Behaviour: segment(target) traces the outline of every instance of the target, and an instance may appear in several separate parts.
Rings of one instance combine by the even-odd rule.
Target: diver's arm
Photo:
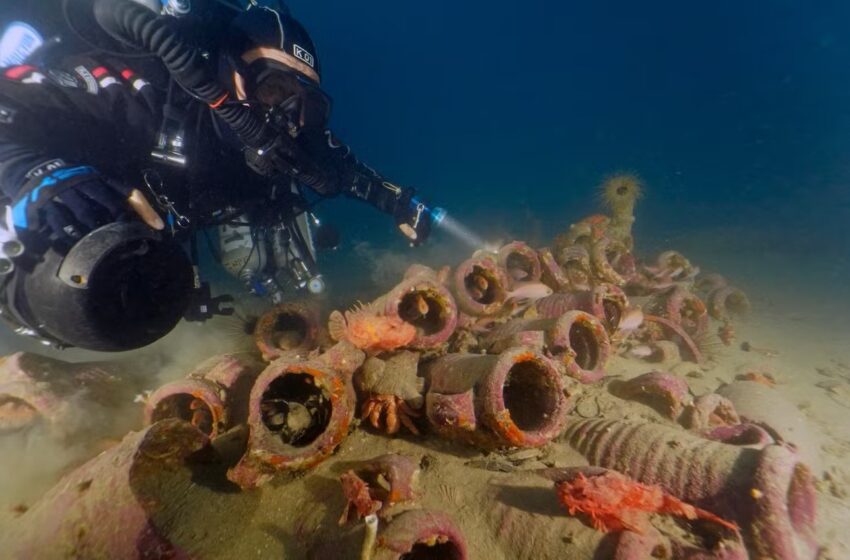
[[[14,227],[19,230],[41,231],[78,238],[99,225],[118,218],[128,210],[127,203],[136,211],[137,197],[130,199],[133,189],[105,178],[92,164],[103,170],[119,169],[148,151],[149,137],[153,138],[151,92],[142,92],[148,86],[127,69],[117,74],[103,66],[96,66],[90,70],[83,64],[77,64],[78,80],[69,72],[44,70],[28,65],[6,68],[0,76],[0,188],[12,204]],[[144,220],[154,227],[160,225],[149,214]],[[146,202],[141,202],[147,215],[153,211]]]
[[[322,171],[311,176],[301,175],[300,180],[324,196],[334,196],[342,194],[367,203],[381,211],[394,217],[396,224],[405,236],[415,244],[422,244],[430,234],[431,219],[424,213],[425,205],[416,201],[415,196],[416,192],[413,188],[397,186],[373,169],[357,159],[350,148],[334,136],[331,131],[327,130],[322,134],[307,135],[305,145],[315,164],[314,168]]]
[[[148,158],[162,116],[153,87],[127,67],[108,67],[90,59],[80,59],[58,69],[43,69],[28,65],[14,66],[0,70],[0,143],[19,147],[0,153],[3,162],[21,157],[21,148],[43,156],[42,161],[59,158],[69,161],[96,166],[105,173],[125,169],[134,161]],[[9,185],[3,185],[4,192],[9,193]]]
[[[358,160],[350,148],[333,135],[332,131],[327,130],[322,134],[315,133],[305,138],[304,146],[314,160],[317,168],[322,170],[318,177],[300,177],[303,182],[324,196],[335,196],[342,194],[365,202],[387,214],[394,215],[401,201],[409,201],[413,193],[413,189],[396,186],[370,167]]]
[[[0,190],[8,200],[14,199],[24,186],[27,174],[38,169],[41,165],[51,162],[49,158],[40,153],[10,141],[0,138]]]

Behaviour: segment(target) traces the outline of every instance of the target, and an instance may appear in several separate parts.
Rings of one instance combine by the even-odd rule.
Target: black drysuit
[[[169,80],[163,69],[151,59],[114,60],[70,57],[51,69],[25,65],[0,69],[0,188],[10,202],[16,199],[32,174],[43,172],[60,159],[62,164],[91,166],[103,176],[141,190],[148,195],[142,179],[147,169],[156,169],[164,180],[165,192],[179,211],[202,226],[210,214],[229,205],[243,207],[252,199],[260,206],[269,191],[269,180],[249,169],[237,142],[207,106],[191,98]],[[298,138],[313,167],[322,170],[322,177],[310,184],[321,196],[333,196],[343,193],[368,202],[386,213],[395,214],[403,198],[402,191],[359,162],[345,145],[335,140],[329,132],[317,130],[303,134]],[[174,102],[169,105],[178,113],[184,125],[188,162],[184,169],[173,169],[153,161],[151,153],[163,120],[163,113],[169,89]]]

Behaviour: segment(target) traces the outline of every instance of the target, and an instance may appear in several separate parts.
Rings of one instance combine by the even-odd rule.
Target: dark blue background
[[[847,250],[846,222],[850,216],[850,153],[850,8],[846,2],[713,2],[700,5],[687,2],[512,2],[291,0],[290,9],[313,34],[324,69],[324,84],[335,100],[333,126],[363,159],[401,183],[415,186],[456,215],[483,229],[494,220],[518,234],[548,237],[597,207],[593,189],[608,172],[634,170],[647,182],[647,196],[638,211],[638,231],[648,242],[697,229],[744,228],[742,244],[775,246],[801,254],[820,249],[841,257]],[[354,212],[354,221],[341,224],[348,235],[387,244],[386,221],[348,205],[332,213]]]
[[[315,0],[289,0],[289,6],[314,37],[323,66],[323,85],[336,101],[331,125],[362,159],[399,184],[412,186],[489,240],[519,238],[541,246],[575,220],[600,210],[597,189],[604,176],[621,170],[637,173],[646,184],[646,196],[638,206],[636,230],[639,257],[672,247],[681,250],[707,270],[719,270],[743,284],[758,277],[771,283],[839,293],[850,317],[847,276],[850,272],[850,41],[850,4],[844,1],[717,1],[709,3],[604,1],[566,2],[531,0],[522,3],[436,0],[428,2]],[[426,248],[410,251],[388,217],[350,199],[325,202],[319,214],[341,228],[345,242],[334,254],[323,256],[322,265],[339,302],[374,295],[412,260],[453,264],[470,252],[438,232]],[[25,10],[41,4],[23,3],[3,7]],[[220,279],[211,266],[206,276]]]

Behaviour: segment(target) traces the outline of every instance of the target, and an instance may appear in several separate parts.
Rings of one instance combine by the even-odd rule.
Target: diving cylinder
[[[221,263],[227,272],[238,279],[253,293],[260,296],[269,297],[275,303],[279,303],[284,300],[284,295],[274,275],[267,272],[266,268],[270,264],[267,256],[268,250],[263,239],[254,239],[251,227],[246,225],[233,226],[229,225],[223,225],[218,227],[220,255]],[[243,222],[247,221],[247,216],[242,215],[237,221]]]
[[[219,236],[220,256],[223,267],[232,275],[242,281],[250,287],[262,268],[262,248],[259,243],[255,244],[251,231],[251,227],[246,225],[221,225],[218,232]],[[236,221],[247,221],[247,216],[242,216]]]

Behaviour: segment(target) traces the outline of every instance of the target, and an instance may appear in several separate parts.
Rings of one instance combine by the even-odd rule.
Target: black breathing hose
[[[229,94],[217,81],[210,72],[204,59],[198,50],[184,43],[170,25],[170,18],[159,16],[143,6],[128,0],[95,0],[93,8],[95,17],[99,25],[115,39],[159,57],[173,78],[186,90],[210,106],[247,147],[259,149],[269,146],[273,139],[272,132],[249,107],[236,103],[227,103]]]

